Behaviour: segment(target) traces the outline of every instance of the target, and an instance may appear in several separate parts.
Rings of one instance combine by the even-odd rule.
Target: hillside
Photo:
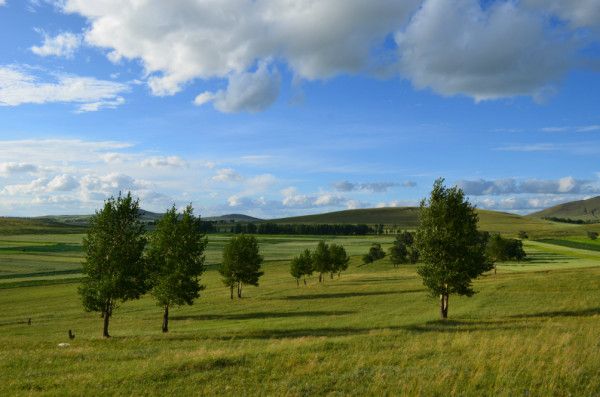
[[[0,235],[46,234],[51,233],[61,234],[64,233],[80,233],[84,232],[84,228],[78,225],[71,225],[48,219],[32,218],[0,217]]]
[[[244,223],[255,222],[259,222],[263,219],[256,218],[248,215],[240,214],[227,214],[225,215],[218,216],[202,217],[202,220],[206,221],[227,222],[240,222]]]
[[[557,218],[588,221],[596,221],[600,222],[600,196],[588,199],[570,202],[551,207],[541,211],[530,214],[529,217],[540,218],[548,218],[552,217]]]
[[[362,224],[376,224],[395,225],[401,228],[414,229],[418,224],[418,207],[398,207],[396,208],[379,208],[348,210],[327,213],[268,220],[268,222],[283,224],[303,223],[308,224]],[[478,210],[480,221],[480,228],[485,231],[508,234],[514,234],[523,231],[533,234],[570,234],[579,230],[577,225],[566,225],[530,217],[525,217],[515,214],[485,210]]]

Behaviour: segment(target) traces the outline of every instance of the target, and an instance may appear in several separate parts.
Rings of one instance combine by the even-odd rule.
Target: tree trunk
[[[234,284],[230,285],[230,298],[232,301],[234,297],[233,290],[233,285]]]
[[[323,280],[322,274],[323,273],[319,273],[319,283],[322,283],[322,278]]]
[[[238,298],[242,298],[242,283],[240,282],[238,282],[238,290],[237,292]]]
[[[447,294],[441,294],[440,297],[440,315],[442,319],[447,319],[448,315],[448,301],[449,295]]]
[[[169,305],[165,305],[164,308],[163,322],[162,327],[162,331],[163,333],[167,333],[168,332],[169,310]]]
[[[497,267],[495,263],[494,264],[494,275],[498,274],[497,273]]]
[[[306,278],[305,276],[304,278],[303,282],[304,280],[304,285],[306,286],[307,285]]]
[[[330,272],[330,279],[333,279],[334,277],[334,273],[332,272]]]
[[[103,313],[103,320],[104,318],[103,325],[103,336],[104,338],[108,338],[110,337],[109,332],[109,324],[110,312],[107,305]]]
[[[297,283],[297,287],[299,287],[299,278],[296,278]]]

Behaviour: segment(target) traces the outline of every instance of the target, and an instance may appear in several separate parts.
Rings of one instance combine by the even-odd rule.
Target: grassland
[[[149,297],[120,306],[111,323],[112,339],[101,339],[101,320],[96,314],[84,313],[77,296],[77,274],[34,275],[40,269],[70,270],[81,258],[80,235],[4,235],[0,244],[0,267],[10,288],[0,288],[0,345],[0,395],[165,395],[378,395],[563,395],[594,396],[600,394],[600,367],[598,333],[600,325],[600,252],[531,241],[524,243],[531,261],[500,264],[497,275],[488,274],[474,283],[478,294],[472,298],[450,298],[450,322],[438,321],[437,301],[427,295],[412,265],[394,269],[386,259],[367,266],[359,266],[359,256],[354,256],[348,272],[319,286],[312,278],[307,286],[297,287],[288,272],[288,258],[305,247],[313,247],[319,237],[261,236],[261,248],[266,258],[265,275],[259,288],[245,288],[245,299],[230,301],[214,267],[227,236],[212,236],[206,259],[210,265],[202,281],[208,286],[194,306],[172,309],[171,332],[164,336],[160,331],[161,311]],[[390,242],[390,238],[369,236],[336,238],[354,255],[364,253],[372,241]],[[72,342],[67,339],[67,329],[73,329],[77,336]],[[58,348],[60,342],[70,342],[69,348]]]

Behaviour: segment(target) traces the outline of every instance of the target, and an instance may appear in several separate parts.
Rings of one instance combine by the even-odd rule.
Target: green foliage
[[[158,222],[150,238],[150,246],[147,253],[148,262],[151,270],[150,280],[151,292],[159,305],[165,307],[165,315],[164,322],[168,322],[168,308],[172,306],[191,305],[204,287],[199,282],[199,278],[204,271],[204,253],[207,243],[205,236],[200,230],[200,219],[194,216],[192,206],[187,206],[180,218],[175,207],[173,205]],[[163,324],[163,332],[167,330],[166,324]]]
[[[305,285],[306,283],[306,276],[312,275],[313,271],[312,256],[310,250],[306,249],[298,256],[292,258],[291,263],[290,271],[291,275],[295,278],[298,285],[300,280],[303,276]]]
[[[514,260],[519,261],[523,260],[526,256],[523,246],[522,241],[517,239],[504,238],[497,234],[493,234],[488,240],[486,246],[486,255],[491,262],[501,262]]]
[[[339,276],[341,272],[347,270],[349,265],[350,259],[346,252],[345,248],[343,246],[333,243],[329,247],[331,265],[330,270],[330,274],[332,278],[336,272]]]
[[[313,262],[313,267],[314,271],[319,273],[319,282],[322,282],[323,278],[323,274],[331,271],[331,262],[329,246],[323,241],[319,241],[315,250],[312,256]]]
[[[412,233],[407,231],[403,231],[397,235],[392,247],[389,250],[391,262],[396,266],[400,264],[405,264],[409,263],[413,264],[417,262],[419,258],[419,254],[414,243],[414,237]]]
[[[377,260],[383,259],[386,255],[384,250],[381,248],[381,244],[377,243],[372,243],[371,247],[369,248],[369,252],[362,257],[363,264],[368,264],[372,263]]]
[[[424,285],[428,288],[432,295],[439,295],[441,299],[440,311],[443,318],[447,318],[448,300],[449,295],[454,294],[469,296],[473,296],[472,280],[492,268],[485,255],[485,236],[477,230],[478,217],[474,207],[465,199],[463,191],[457,187],[449,188],[444,187],[442,179],[437,179],[434,185],[428,200],[422,200],[420,208],[420,224],[416,234],[416,244],[420,254],[423,265],[418,268],[418,274],[422,277]]]
[[[108,338],[108,320],[119,302],[137,299],[146,292],[146,279],[147,275],[143,253],[146,243],[144,225],[140,222],[139,203],[129,193],[124,197],[120,194],[116,199],[112,197],[106,201],[102,210],[96,212],[95,216],[91,220],[87,235],[83,240],[83,246],[85,253],[85,260],[83,264],[83,273],[85,277],[79,290],[85,310],[100,312],[104,318],[104,336]]]
[[[224,246],[222,263],[219,271],[222,276],[222,280],[223,284],[229,287],[231,292],[231,297],[233,300],[233,288],[237,285],[237,294],[238,298],[242,298],[242,286],[247,285],[258,286],[260,277],[265,273],[261,271],[261,266],[263,259],[259,252],[258,240],[254,236],[242,235],[231,237],[231,240]]]

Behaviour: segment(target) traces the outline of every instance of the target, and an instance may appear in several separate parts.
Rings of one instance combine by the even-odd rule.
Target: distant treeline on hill
[[[202,224],[203,232],[209,233],[260,234],[264,234],[275,235],[279,234],[286,235],[357,235],[380,234],[390,233],[390,230],[385,229],[383,225],[378,225],[372,226],[365,224],[294,224],[260,223],[241,223],[237,222],[228,224],[219,222],[203,221]]]
[[[573,219],[569,218],[551,217],[544,217],[543,219],[556,222],[574,224],[593,224],[600,223],[600,220],[591,220]]]

